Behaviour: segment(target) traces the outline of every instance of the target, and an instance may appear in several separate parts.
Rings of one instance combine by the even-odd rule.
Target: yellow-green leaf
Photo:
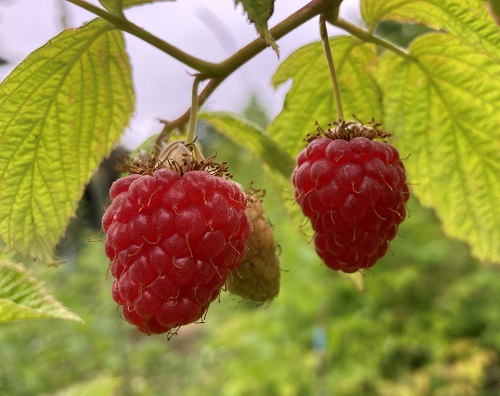
[[[481,0],[361,0],[361,10],[363,19],[367,25],[373,27],[382,20],[394,20],[402,22],[413,22],[425,24],[438,30],[445,29],[459,38],[463,43],[475,48],[476,52],[487,54],[500,61],[500,31],[493,18],[488,12],[486,2]]]
[[[337,119],[333,91],[326,60],[321,43],[318,42],[304,46],[295,52],[281,64],[273,78],[274,86],[280,85],[293,78],[293,86],[287,94],[283,110],[268,128],[269,135],[286,151],[294,157],[305,146],[304,139],[307,134],[316,132],[316,121],[323,127]],[[345,117],[350,119],[353,114],[362,121],[369,121],[373,117],[379,120],[382,116],[380,92],[369,71],[372,65],[376,60],[376,47],[371,44],[364,44],[355,38],[342,36],[330,39],[330,44],[336,66],[340,87]]]
[[[384,94],[385,127],[394,133],[394,139],[403,156],[409,156],[406,164],[409,182],[413,184],[412,192],[427,206],[433,207],[442,221],[445,230],[449,235],[469,242],[474,255],[483,260],[500,262],[500,167],[500,64],[486,54],[480,53],[450,34],[436,33],[417,38],[410,47],[411,54],[417,58],[418,62],[410,62],[388,52],[382,57],[378,73]]]
[[[53,262],[54,248],[63,234],[69,219],[74,214],[85,185],[104,156],[110,152],[113,146],[123,133],[133,111],[134,103],[131,71],[122,33],[103,20],[98,19],[78,29],[68,29],[34,52],[3,81],[0,87],[0,236],[10,248],[46,262]]]
[[[78,321],[82,322],[81,318],[70,311],[59,302],[49,295],[40,282],[30,276],[26,269],[20,265],[12,263],[9,259],[2,257],[0,259],[0,323],[5,322],[33,319],[42,319],[53,318]]]

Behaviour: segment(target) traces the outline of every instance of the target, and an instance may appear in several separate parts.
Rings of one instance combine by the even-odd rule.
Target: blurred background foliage
[[[495,308],[500,296],[500,279],[497,269],[473,262],[466,244],[445,238],[432,212],[422,209],[413,198],[409,202],[410,217],[400,228],[400,236],[391,244],[391,252],[370,271],[364,272],[365,288],[362,293],[347,279],[329,270],[321,264],[300,227],[291,226],[280,196],[263,173],[261,164],[215,132],[202,126],[200,140],[207,153],[217,151],[219,160],[229,160],[234,178],[244,186],[253,181],[255,186],[267,189],[265,204],[281,248],[282,282],[280,295],[270,304],[258,307],[224,293],[210,308],[205,323],[184,327],[169,341],[163,336],[143,336],[122,320],[111,297],[111,280],[106,275],[108,261],[103,252],[102,234],[98,234],[82,220],[77,221],[77,249],[63,249],[68,262],[58,268],[32,264],[30,268],[39,279],[45,279],[47,289],[86,321],[84,325],[52,320],[5,324],[0,329],[0,395],[55,394],[59,395],[88,394],[150,395],[154,394],[213,395],[492,395],[500,393],[500,312]]]
[[[500,311],[496,308],[500,297],[499,269],[473,261],[466,244],[446,238],[432,212],[421,207],[414,198],[409,201],[410,216],[400,227],[399,236],[391,245],[391,252],[371,270],[364,272],[365,289],[360,292],[350,280],[326,268],[315,255],[307,229],[288,217],[280,193],[265,174],[261,163],[207,126],[200,124],[199,141],[207,154],[217,152],[217,159],[230,162],[234,180],[246,187],[251,183],[266,190],[265,206],[281,249],[282,282],[280,295],[270,304],[255,307],[225,293],[210,307],[205,323],[183,327],[169,342],[165,336],[144,336],[122,320],[111,295],[111,278],[107,275],[108,261],[103,250],[103,234],[96,231],[96,200],[102,200],[102,192],[90,191],[59,250],[65,263],[57,268],[26,264],[36,277],[45,280],[48,291],[84,320],[85,324],[54,320],[29,321],[0,325],[0,395],[202,395],[290,395],[471,396],[500,394]],[[262,127],[269,121],[254,97],[250,102],[245,115]],[[389,24],[387,34],[397,35]],[[418,28],[407,30],[417,35]]]

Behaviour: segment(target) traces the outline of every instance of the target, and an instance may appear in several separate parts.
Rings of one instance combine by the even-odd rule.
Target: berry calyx
[[[173,332],[180,326],[202,319],[210,303],[218,297],[229,273],[240,265],[246,253],[246,242],[251,232],[251,224],[245,213],[247,202],[245,194],[238,185],[220,176],[228,169],[224,166],[215,166],[209,157],[200,161],[188,156],[182,147],[181,151],[182,157],[166,157],[159,161],[135,161],[128,169],[138,172],[117,180],[110,189],[111,203],[103,217],[103,228],[107,235],[105,250],[111,261],[110,271],[114,279],[112,296],[121,307],[124,318],[145,334]]]
[[[317,135],[307,137],[308,145],[297,157],[297,163],[292,175],[296,200],[305,215],[310,219],[315,232],[314,239],[316,251],[329,268],[350,273],[373,266],[378,259],[385,255],[391,240],[395,238],[398,226],[406,216],[406,203],[409,197],[405,169],[396,148],[385,142],[373,141],[376,137],[384,138],[391,135],[379,129],[380,124],[364,125],[360,123],[339,120],[325,132],[320,127]]]

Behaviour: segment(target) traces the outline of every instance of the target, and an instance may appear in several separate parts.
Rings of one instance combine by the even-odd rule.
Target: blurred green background
[[[65,264],[57,268],[34,263],[27,264],[34,276],[45,281],[47,290],[85,320],[85,324],[59,320],[43,320],[4,324],[0,325],[0,395],[182,395],[191,396],[302,395],[467,396],[500,394],[500,290],[499,269],[472,259],[466,244],[446,238],[432,211],[423,209],[413,197],[407,205],[411,215],[402,225],[389,253],[371,270],[364,272],[364,290],[360,291],[352,281],[326,268],[315,255],[307,229],[288,217],[281,195],[263,171],[262,164],[202,124],[199,139],[207,154],[217,151],[219,160],[229,161],[235,180],[247,187],[252,180],[256,187],[267,189],[265,204],[281,249],[281,293],[272,303],[257,307],[223,292],[220,301],[211,305],[205,323],[185,326],[169,342],[166,336],[144,336],[123,320],[111,296],[111,280],[107,273],[109,262],[103,251],[103,234],[97,234],[87,216],[97,211],[84,205],[79,210],[80,220],[73,222],[60,249]],[[266,115],[255,100],[251,100],[246,111],[247,117],[262,125],[267,123]],[[386,33],[402,36],[389,25]]]
[[[104,254],[101,238],[80,219],[71,228],[69,240],[80,241],[63,249],[68,262],[57,269],[34,263],[29,266],[35,276],[46,281],[47,290],[85,320],[85,324],[54,320],[29,321],[2,325],[0,329],[0,395],[112,395],[419,395],[500,395],[500,311],[496,308],[500,297],[500,277],[497,269],[473,261],[466,245],[446,238],[432,212],[424,209],[412,198],[409,203],[410,216],[402,225],[389,254],[364,274],[365,288],[361,293],[351,281],[322,265],[302,229],[288,218],[279,193],[262,171],[261,164],[229,142],[209,130],[199,134],[207,152],[217,151],[219,160],[229,160],[234,178],[245,186],[251,182],[267,190],[265,204],[281,249],[282,280],[280,294],[272,303],[257,307],[225,293],[210,307],[205,323],[183,327],[169,342],[165,336],[144,336],[122,320],[111,295],[111,278],[107,276],[108,260]],[[254,102],[250,109],[259,111]]]

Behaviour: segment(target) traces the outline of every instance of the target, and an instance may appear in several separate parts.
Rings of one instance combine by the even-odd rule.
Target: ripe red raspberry
[[[318,254],[330,268],[350,273],[373,266],[378,259],[385,255],[390,241],[396,236],[398,226],[406,216],[405,204],[409,197],[405,169],[396,148],[384,142],[371,141],[376,137],[385,137],[390,135],[379,130],[377,124],[371,127],[351,122],[338,121],[334,128],[310,138],[308,146],[298,155],[297,164],[292,176],[296,200],[303,212],[311,221],[315,232],[314,239],[315,247]]]
[[[103,227],[107,234],[105,250],[111,261],[110,269],[113,277],[113,298],[122,308],[124,318],[146,334],[167,332],[202,318],[210,303],[217,298],[229,272],[238,267],[246,253],[246,242],[251,232],[251,224],[245,213],[247,203],[245,193],[234,183],[204,170],[188,171],[182,175],[173,169],[161,168],[149,174],[133,174],[116,181],[111,188],[110,195],[113,201],[104,214]]]

